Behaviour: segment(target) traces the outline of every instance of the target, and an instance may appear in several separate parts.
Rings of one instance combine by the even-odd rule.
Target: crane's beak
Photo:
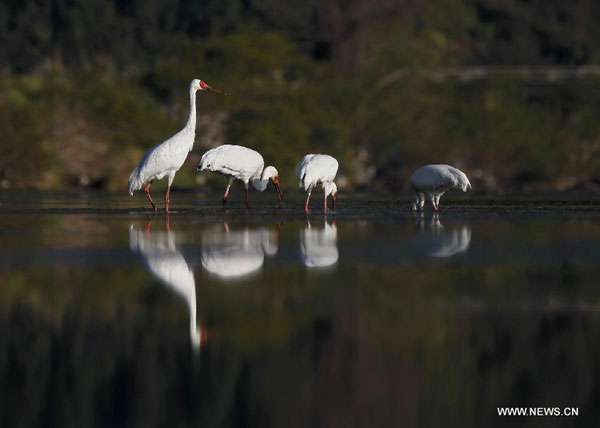
[[[212,92],[222,95],[226,95],[227,94],[223,91],[219,89],[214,88],[210,87],[212,86],[206,85],[206,89],[207,89]]]
[[[274,187],[278,196],[279,201],[283,201],[283,195],[281,191],[278,178],[276,178],[273,182]]]
[[[332,196],[332,209],[335,210],[336,199],[337,197],[337,193],[333,193]]]

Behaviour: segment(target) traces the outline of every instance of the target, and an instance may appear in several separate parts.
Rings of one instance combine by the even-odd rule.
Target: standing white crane
[[[241,180],[244,184],[246,193],[246,206],[250,210],[250,204],[248,192],[249,185],[257,191],[261,192],[265,190],[270,180],[272,180],[274,187],[280,201],[283,201],[283,196],[280,188],[278,171],[275,167],[271,166],[264,167],[264,158],[256,151],[243,146],[226,144],[212,149],[206,152],[202,157],[198,165],[197,170],[202,171],[206,170],[227,176],[228,177],[227,186],[223,198],[223,207],[225,207],[231,185],[235,179]]]
[[[308,193],[304,210],[308,214],[308,209],[310,197],[313,189],[320,181],[324,190],[324,212],[327,212],[327,197],[331,194],[333,210],[335,210],[335,203],[337,195],[337,187],[334,181],[338,168],[338,161],[330,155],[322,154],[308,154],[302,159],[297,172],[297,178],[299,182],[299,187],[304,188]]]
[[[128,189],[129,193],[132,197],[134,192],[143,188],[146,195],[156,212],[156,207],[150,193],[150,186],[154,180],[159,180],[166,176],[168,177],[168,185],[165,198],[165,211],[169,213],[170,189],[176,173],[182,166],[193,147],[195,137],[196,121],[196,90],[208,90],[220,94],[224,94],[222,90],[215,89],[198,79],[194,79],[191,83],[189,88],[190,100],[190,109],[188,119],[184,128],[170,138],[155,146],[144,155],[137,166],[132,172],[129,178]]]
[[[447,191],[451,189],[460,189],[465,192],[472,187],[466,175],[458,169],[449,165],[441,164],[435,164],[433,165],[427,165],[420,168],[412,174],[411,181],[415,194],[415,201],[412,206],[412,210],[422,210],[426,199],[431,202],[434,210],[438,211],[440,197]]]

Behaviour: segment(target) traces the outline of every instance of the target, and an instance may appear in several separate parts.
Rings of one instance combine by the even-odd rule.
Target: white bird
[[[262,155],[254,150],[238,145],[230,145],[226,144],[212,149],[206,152],[202,157],[198,165],[197,170],[202,171],[206,170],[227,176],[228,177],[227,186],[223,198],[223,207],[226,203],[231,185],[236,178],[244,183],[246,194],[246,205],[249,210],[250,206],[248,191],[249,184],[257,191],[261,192],[265,190],[271,178],[276,192],[280,201],[283,201],[283,197],[280,187],[279,175],[277,169],[271,165],[264,168],[264,161]]]
[[[278,252],[279,236],[282,222],[274,232],[265,228],[238,230],[231,231],[226,221],[222,228],[213,228],[202,233],[202,266],[209,272],[225,279],[233,279],[242,277],[254,272],[261,268],[264,262],[265,256],[273,256]]]
[[[338,168],[338,161],[331,156],[324,154],[308,154],[302,159],[297,172],[297,178],[299,182],[299,187],[308,192],[305,207],[305,212],[308,213],[309,200],[313,189],[320,181],[324,190],[324,211],[327,212],[327,197],[332,194],[332,201],[334,211],[337,192],[337,187],[334,181]]]
[[[426,199],[431,202],[434,210],[438,211],[440,197],[447,191],[451,189],[460,189],[465,192],[472,187],[466,175],[461,171],[449,165],[437,164],[435,165],[427,165],[420,168],[412,174],[411,179],[412,185],[415,192],[415,201],[412,206],[412,210],[422,210]]]
[[[166,233],[150,231],[152,220],[148,222],[145,229],[136,229],[130,224],[129,237],[130,249],[139,255],[148,271],[161,282],[185,300],[190,314],[190,338],[193,348],[197,350],[206,339],[206,333],[202,328],[197,326],[196,301],[196,294],[194,274],[182,254],[176,248],[174,238],[169,229],[168,216],[166,222]]]
[[[300,231],[300,243],[301,255],[303,263],[306,267],[313,268],[328,267],[336,263],[338,259],[337,236],[337,228],[335,221],[330,225],[326,221],[322,229],[312,228],[309,221],[305,228]]]
[[[190,109],[188,119],[184,128],[170,138],[150,149],[142,158],[137,166],[130,175],[128,185],[128,192],[132,197],[134,192],[143,188],[146,195],[156,212],[156,207],[150,193],[150,186],[154,180],[159,180],[166,176],[169,180],[165,198],[165,211],[169,213],[170,189],[176,173],[182,166],[193,147],[195,137],[196,121],[196,90],[208,90],[220,94],[224,94],[222,90],[215,89],[198,79],[194,79],[191,83],[189,88],[190,102]]]

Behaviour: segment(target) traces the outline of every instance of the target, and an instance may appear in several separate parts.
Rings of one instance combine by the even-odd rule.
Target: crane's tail
[[[307,166],[306,162],[302,162],[299,167],[298,171],[297,172],[297,179],[299,183],[299,188],[305,188],[306,191],[305,179],[306,177],[306,170]]]
[[[131,174],[129,178],[128,185],[128,191],[131,197],[132,195],[133,197],[133,193],[138,190],[142,189],[145,183],[144,182],[140,175],[140,169],[138,166]]]

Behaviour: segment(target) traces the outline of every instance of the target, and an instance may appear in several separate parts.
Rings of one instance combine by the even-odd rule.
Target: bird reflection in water
[[[247,228],[243,230],[231,230],[227,222],[204,231],[202,235],[202,266],[209,272],[223,279],[235,279],[244,277],[259,270],[263,265],[265,256],[274,256],[278,253],[280,231],[284,223],[280,222],[274,231],[263,227],[254,229]]]
[[[307,267],[312,268],[319,268],[333,266],[338,261],[337,234],[337,225],[335,219],[330,225],[325,218],[324,228],[317,228],[312,226],[307,219],[307,226],[300,231],[300,247],[303,264]]]
[[[151,231],[152,218],[148,221],[144,229],[135,228],[130,224],[129,235],[129,243],[131,250],[139,255],[142,260],[147,271],[163,284],[185,300],[188,306],[190,317],[190,338],[193,349],[198,351],[207,338],[206,331],[197,324],[195,279],[192,270],[175,244],[175,233],[170,232],[168,215],[165,221],[165,231]]]
[[[447,258],[466,251],[469,247],[471,239],[471,230],[469,226],[464,224],[456,227],[446,228],[441,224],[438,213],[434,213],[427,215],[422,212],[415,215],[416,219],[417,232],[414,237],[413,242],[413,249],[430,257],[439,258]]]

